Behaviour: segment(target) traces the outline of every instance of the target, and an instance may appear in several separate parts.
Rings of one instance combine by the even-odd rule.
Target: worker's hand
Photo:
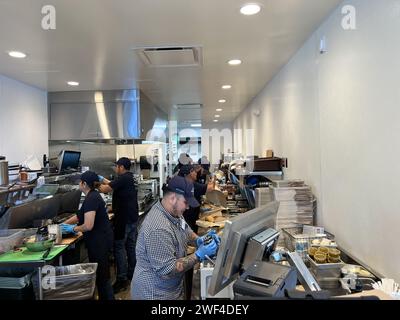
[[[208,235],[209,235],[213,238],[217,245],[219,248],[219,246],[221,242],[221,238],[219,237],[214,229],[210,230],[212,231],[209,231]]]
[[[199,247],[203,244],[204,244],[204,240],[207,236],[211,236],[213,238],[217,245],[218,246],[220,245],[221,239],[216,233],[217,232],[213,229],[208,232],[208,233],[201,237],[198,237],[196,240],[196,246]]]
[[[62,232],[62,234],[78,234],[74,231],[74,227],[78,226],[75,224],[63,224],[65,223],[61,224],[60,225]]]
[[[103,183],[101,182],[103,182],[105,178],[103,176],[99,175],[98,174],[99,182]]]
[[[218,247],[215,241],[213,239],[212,242],[206,245],[202,244],[197,250],[195,253],[195,254],[200,261],[204,261],[206,258],[206,256],[211,257],[215,255],[218,248]]]

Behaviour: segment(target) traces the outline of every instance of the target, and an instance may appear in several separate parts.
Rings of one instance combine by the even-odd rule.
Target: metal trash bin
[[[96,277],[97,263],[87,263],[85,264],[79,264],[67,266],[54,267],[55,275],[50,273],[46,275],[42,276],[42,280],[43,300],[85,300],[93,298],[96,282]],[[36,299],[39,299],[39,287],[37,271],[32,279]]]

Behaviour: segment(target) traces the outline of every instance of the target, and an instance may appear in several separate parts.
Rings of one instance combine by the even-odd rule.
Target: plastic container
[[[333,248],[329,248],[328,256],[332,258],[339,259],[340,259],[341,251],[337,249]]]
[[[328,263],[338,263],[340,262],[340,258],[338,257],[334,258],[336,257],[332,257],[328,256]]]
[[[326,255],[328,255],[329,249],[326,247],[319,247],[317,251],[317,253],[320,252]]]
[[[308,254],[313,257],[317,251],[317,248],[315,247],[310,247],[308,250]]]
[[[316,252],[314,256],[315,262],[319,264],[324,264],[326,261],[326,254],[322,253]]]
[[[16,246],[21,246],[23,241],[24,235],[24,229],[4,229],[0,230],[0,254],[2,254],[11,250]]]
[[[94,293],[96,281],[96,277],[97,263],[89,263],[85,264],[79,264],[59,267],[55,267],[54,288],[43,288],[43,300],[83,300],[92,299]],[[33,285],[36,299],[39,299],[39,286],[37,272],[32,278]],[[49,280],[49,275],[45,275],[46,279]]]

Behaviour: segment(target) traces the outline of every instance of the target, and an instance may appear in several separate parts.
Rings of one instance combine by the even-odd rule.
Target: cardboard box
[[[274,153],[273,150],[266,150],[265,155],[266,158],[272,158],[274,157]]]

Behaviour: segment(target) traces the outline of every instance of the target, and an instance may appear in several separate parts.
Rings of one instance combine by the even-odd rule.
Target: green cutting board
[[[47,251],[35,252],[30,251],[25,247],[21,247],[19,251],[10,251],[0,255],[0,263],[21,262],[43,261],[42,256]],[[53,259],[68,247],[66,244],[61,246],[54,246],[51,250],[45,261],[48,261]]]

